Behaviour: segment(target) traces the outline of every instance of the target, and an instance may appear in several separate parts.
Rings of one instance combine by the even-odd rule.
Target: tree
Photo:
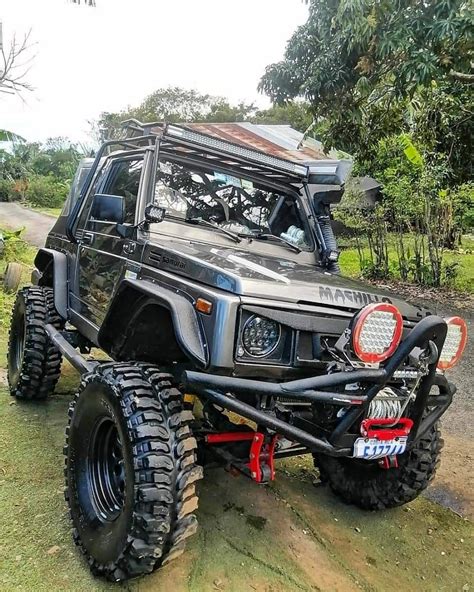
[[[223,99],[206,94],[202,94],[195,90],[189,90],[178,87],[169,87],[159,89],[146,97],[138,107],[132,107],[117,113],[103,112],[95,126],[96,135],[101,142],[106,138],[115,137],[121,133],[121,122],[131,118],[144,122],[162,121],[171,122],[203,121],[209,114],[218,119],[219,109],[228,110],[228,106]]]
[[[299,101],[290,101],[283,105],[273,105],[267,109],[257,111],[255,115],[252,119],[252,123],[267,124],[287,124],[300,132],[304,132],[309,128],[313,121],[313,117],[311,113],[307,102]]]
[[[121,132],[121,122],[130,119],[136,119],[142,122],[164,121],[173,123],[182,122],[204,122],[217,123],[249,121],[254,123],[277,124],[285,123],[291,125],[300,131],[304,131],[311,122],[312,118],[308,111],[308,104],[301,102],[290,102],[283,106],[273,106],[268,109],[258,110],[254,104],[241,102],[233,106],[227,99],[201,93],[195,90],[184,89],[179,87],[169,87],[159,89],[146,97],[138,107],[132,107],[117,113],[103,112],[97,122],[92,122],[93,132],[100,142],[107,138],[117,137]]]
[[[30,40],[31,34],[31,30],[23,36],[19,42],[14,34],[8,48],[5,48],[3,41],[3,26],[0,21],[0,92],[11,94],[19,94],[23,91],[28,90],[32,90],[32,88],[25,78],[29,71],[31,62],[34,56],[31,53],[32,44]]]
[[[259,86],[276,104],[283,104],[298,97],[303,97],[310,103],[312,112],[318,120],[324,122],[324,139],[327,148],[335,146],[354,154],[375,147],[379,139],[397,131],[406,123],[407,110],[416,104],[411,102],[424,90],[428,92],[435,87],[455,96],[463,95],[462,87],[474,79],[471,73],[473,58],[473,20],[468,1],[454,0],[310,0],[308,21],[298,28],[288,43],[283,61],[268,66]],[[463,105],[464,96],[456,106],[456,110],[467,109],[462,118],[469,116],[471,105]]]

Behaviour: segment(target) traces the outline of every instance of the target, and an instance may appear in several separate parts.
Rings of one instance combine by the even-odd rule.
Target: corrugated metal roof
[[[254,124],[247,122],[236,122],[234,123],[189,123],[184,125],[193,130],[248,147],[260,150],[268,154],[292,161],[308,161],[334,159],[334,154],[324,154],[321,144],[312,138],[306,138],[300,150],[296,148],[304,135],[288,125],[274,125]]]

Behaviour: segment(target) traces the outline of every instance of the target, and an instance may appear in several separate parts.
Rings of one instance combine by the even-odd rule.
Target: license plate
[[[358,438],[354,444],[354,451],[353,458],[374,459],[401,454],[405,452],[407,441],[407,437],[400,437],[390,440],[385,440],[381,441],[376,438]]]

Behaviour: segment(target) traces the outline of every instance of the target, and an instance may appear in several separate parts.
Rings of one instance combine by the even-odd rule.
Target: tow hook
[[[372,418],[362,420],[360,429],[362,436],[369,438],[374,438],[378,440],[385,441],[408,436],[413,425],[413,421],[408,418],[382,418],[378,419]]]

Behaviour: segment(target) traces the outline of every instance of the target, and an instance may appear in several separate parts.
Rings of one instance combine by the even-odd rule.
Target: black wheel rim
[[[23,363],[24,352],[26,339],[26,325],[24,312],[20,312],[16,317],[12,329],[12,337],[10,341],[10,351],[9,351],[12,369],[14,370],[15,374],[19,374]]]
[[[119,516],[124,505],[125,487],[125,470],[122,446],[117,428],[113,420],[108,417],[104,417],[96,425],[91,436],[88,464],[88,478],[92,503],[98,517],[104,521],[113,521]]]

